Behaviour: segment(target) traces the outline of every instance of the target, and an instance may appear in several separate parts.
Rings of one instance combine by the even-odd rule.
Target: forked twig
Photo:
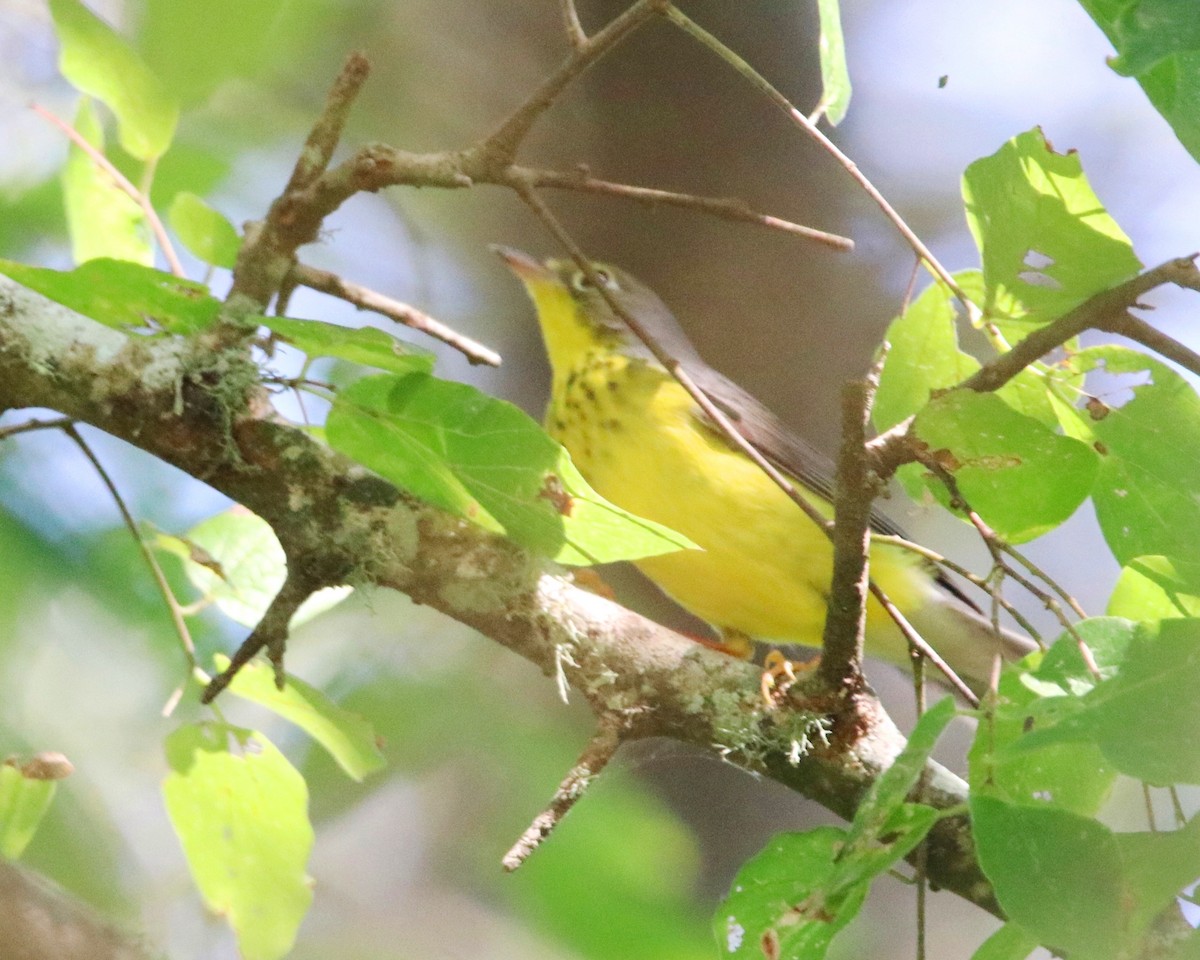
[[[1097,680],[1103,679],[1100,670],[1088,645],[1052,593],[1042,589],[1032,580],[1024,575],[1004,558],[1010,555],[1028,569],[1032,575],[1050,586],[1052,591],[1065,599],[1073,612],[1084,618],[1086,614],[1075,600],[1053,580],[1027,560],[992,529],[972,507],[963,495],[954,477],[932,457],[922,461],[948,490],[953,506],[962,511],[975,528],[992,557],[993,565],[1007,576],[1012,578],[1037,599],[1052,613],[1075,642],[1085,665],[1091,675]]]
[[[573,0],[559,0],[561,13],[568,41],[573,48],[578,49],[582,47],[588,42],[588,38],[583,28]]]
[[[201,703],[210,704],[233,680],[237,674],[258,652],[265,649],[274,668],[276,688],[283,690],[286,680],[283,664],[283,658],[291,619],[301,605],[318,587],[290,567],[285,582],[254,629],[233,654],[227,667],[207,684],[201,696]]]

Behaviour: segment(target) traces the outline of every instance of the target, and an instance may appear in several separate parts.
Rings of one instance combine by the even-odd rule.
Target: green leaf
[[[1139,0],[1135,3],[1124,3],[1122,13],[1112,21],[1113,32],[1120,54],[1109,61],[1110,67],[1119,74],[1126,76],[1136,76],[1175,54],[1200,51],[1200,24],[1194,16],[1195,7],[1186,0]]]
[[[311,357],[333,357],[399,374],[432,372],[435,357],[428,352],[399,340],[377,327],[352,328],[319,321],[276,316],[263,316],[261,323],[282,339]]]
[[[1114,3],[1103,0],[1080,0],[1082,6],[1104,32],[1119,54],[1108,62],[1117,73],[1136,78],[1152,104],[1168,122],[1180,141],[1196,160],[1200,160],[1200,33],[1192,0],[1148,0]]]
[[[148,238],[145,213],[85,151],[71,143],[62,174],[63,199],[74,260],[77,264],[96,258],[107,257],[131,261],[148,266],[153,265],[154,253]],[[103,154],[104,150],[103,130],[90,99],[83,98],[74,122],[76,131]]]
[[[147,0],[139,5],[140,48],[158,76],[186,104],[202,104],[220,84],[232,78],[270,75],[273,66],[296,59],[306,49],[311,57],[319,46],[319,39],[312,34],[326,24],[322,17],[345,17],[344,11],[334,8],[326,12],[320,4],[295,4],[282,0],[206,0],[202,3],[181,3],[177,0]]]
[[[1200,783],[1200,705],[1195,694],[1200,688],[1200,620],[1162,620],[1156,635],[1147,629],[1139,634],[1117,676],[1101,684],[1085,698],[1085,711],[1079,715],[1078,727],[1098,744],[1110,762],[1127,775],[1155,784]]]
[[[1195,866],[1200,857],[1200,818],[1171,833],[1114,833],[1097,821],[1046,805],[1016,804],[973,791],[971,803],[972,822],[981,866],[993,885],[998,899],[1011,921],[1057,952],[1095,960],[1140,955],[1142,939],[1154,920],[1184,887],[1195,880]]]
[[[276,689],[273,669],[261,662],[251,662],[242,667],[228,688],[232,694],[261,705],[298,726],[324,747],[348,776],[357,781],[385,766],[386,762],[379,748],[375,732],[371,724],[359,714],[342,708],[320,691],[289,674],[284,690]],[[230,665],[227,657],[217,656],[216,669],[221,672]]]
[[[193,584],[224,613],[236,622],[248,627],[256,626],[283,585],[287,574],[286,556],[269,524],[244,508],[235,507],[203,521],[189,531],[184,541],[165,545],[183,558],[186,572]],[[314,593],[299,607],[290,622],[293,629],[336,606],[352,592],[351,586],[326,587]]]
[[[876,781],[861,804],[848,831],[828,827],[776,836],[764,850],[746,863],[735,878],[731,893],[714,917],[714,931],[724,952],[735,957],[815,960],[824,956],[833,936],[857,914],[873,880],[917,846],[942,814],[933,808],[905,801],[924,769],[935,742],[956,713],[953,698],[946,698],[921,716],[901,755]]]
[[[1188,619],[1164,620],[1153,626],[1141,626],[1116,674],[1095,685],[1070,711],[1032,730],[1015,746],[1023,750],[1038,749],[1053,743],[1086,741],[1097,745],[1110,765],[1127,775],[1155,784],[1200,783],[1200,753],[1194,747],[1200,740],[1200,712],[1194,692],[1200,688],[1200,621]]]
[[[1044,801],[1087,817],[1096,813],[1110,794],[1117,773],[1096,744],[1081,739],[1031,743],[1029,733],[1053,725],[1082,709],[1078,696],[1096,685],[1083,664],[1074,639],[1064,633],[1030,675],[1006,671],[1001,677],[996,707],[980,719],[969,755],[971,790],[989,790],[997,796],[1016,802]],[[1095,619],[1082,622],[1077,629],[1104,672],[1113,672],[1133,634],[1134,624],[1110,619]]]
[[[1130,916],[1128,923],[1134,930],[1145,931],[1184,888],[1195,883],[1200,862],[1200,817],[1194,816],[1185,826],[1173,831],[1117,833],[1115,839],[1122,858],[1128,888],[1136,895],[1127,899],[1124,905]]]
[[[201,196],[210,194],[231,175],[234,160],[231,152],[223,152],[222,145],[213,138],[198,143],[178,142],[155,164],[153,182],[151,186],[151,199],[155,209],[169,208],[171,201],[180,191],[191,191]]]
[[[926,288],[901,316],[892,322],[885,336],[888,348],[873,411],[876,427],[882,431],[915,414],[938,393],[956,386],[979,369],[979,361],[959,348],[956,324],[960,312],[957,297],[945,286],[937,282]],[[1024,370],[994,393],[1015,410],[1052,427],[1059,425],[1054,402],[1055,391],[1066,389],[1074,394],[1082,384],[1083,375],[1058,365],[1052,367],[1039,362]],[[955,274],[953,278],[971,301],[981,303],[985,300],[982,273],[968,269]],[[1029,332],[1028,325],[1008,323],[1004,317],[985,317],[1004,334],[1018,340]],[[915,483],[904,480],[910,494],[919,497],[923,486],[918,479]]]
[[[1075,633],[1086,643],[1102,680],[1115,676],[1119,672],[1138,633],[1139,623],[1114,616],[1088,618],[1075,625]],[[1052,645],[1033,674],[1038,679],[1054,683],[1065,692],[1080,696],[1095,688],[1098,681],[1089,671],[1075,638],[1065,631]]]
[[[1102,368],[1111,374],[1148,373],[1151,381],[1132,387],[1133,398],[1121,406],[1100,406],[1089,421],[1100,464],[1093,495],[1100,527],[1113,554],[1123,566],[1143,556],[1163,556],[1181,576],[1197,573],[1196,544],[1200,542],[1200,398],[1186,380],[1155,359],[1124,347],[1106,346],[1086,349],[1073,356],[1070,362],[1083,373]],[[1200,581],[1190,581],[1192,589],[1200,589]]]
[[[925,289],[889,327],[885,336],[888,347],[872,412],[876,429],[883,431],[901,422],[922,409],[939,392],[956,385],[979,369],[979,362],[959,349],[956,327],[958,301],[945,285],[935,283]],[[909,496],[918,501],[925,497],[926,487],[921,468],[907,464],[898,471],[898,478]],[[955,275],[960,284],[970,284],[980,276],[976,270]]]
[[[28,250],[34,237],[40,242],[57,242],[66,235],[61,176],[55,171],[48,171],[43,179],[21,184],[7,183],[0,187],[0,255],[8,254],[19,255]]]
[[[1083,376],[1062,365],[1048,365],[1039,361],[1021,371],[994,393],[1014,410],[1036,420],[1055,431],[1061,428],[1060,410],[1061,406],[1060,395],[1078,396],[1083,386]],[[1075,338],[1065,345],[1066,350],[1076,350]],[[1063,433],[1070,438],[1075,436],[1069,430],[1063,429]]]
[[[53,800],[56,789],[56,780],[44,777],[29,776],[12,761],[0,763],[0,857],[10,860],[17,860],[27,847]]]
[[[852,858],[880,846],[879,837],[894,832],[888,824],[906,804],[905,802],[924,770],[935,743],[957,712],[952,697],[945,697],[922,715],[913,729],[903,750],[890,767],[878,777],[859,806],[847,836],[847,848],[842,860],[844,865]],[[889,863],[861,879],[869,879],[886,869],[908,850],[897,853],[891,850]],[[916,843],[923,837],[923,833],[916,837]],[[881,846],[892,847],[896,841]]]
[[[1096,960],[1117,956],[1122,937],[1121,880],[1121,856],[1111,831],[1095,821],[1054,807],[1017,804],[972,791],[970,803],[973,831],[981,867],[991,881],[999,901],[1009,919],[1054,951]]]
[[[852,90],[849,76],[838,0],[818,0],[817,5],[820,25],[819,52],[823,89],[817,109],[823,110],[831,125],[836,126],[844,119],[849,105]]]
[[[1016,412],[997,396],[963,389],[947,393],[930,402],[915,418],[915,434],[936,453],[941,452],[942,465],[954,476],[963,496],[990,526],[1011,542],[1025,542],[1046,532],[1069,518],[1091,491],[1097,468],[1097,455],[1087,444],[1056,434],[1038,421]],[[943,484],[931,476],[928,487],[944,504],[950,501]]]
[[[36,292],[110,327],[144,329],[157,327],[168,333],[191,334],[207,329],[214,323],[221,305],[203,285],[132,262],[103,258],[90,260],[71,271],[56,271],[0,259],[0,272]]]
[[[423,374],[403,376],[379,375],[366,378],[339,392],[325,425],[329,444],[422,499],[510,537],[522,545],[566,564],[580,565],[651,556],[693,546],[682,536],[614,507],[589,488],[564,451],[534,421],[511,404],[488,397],[468,385],[438,380]]]
[[[979,362],[960,350],[955,325],[957,314],[957,300],[947,287],[938,282],[926,288],[906,310],[889,325],[885,338],[888,348],[873,408],[874,421],[879,430],[885,430],[920,411],[936,393],[957,385],[979,369]],[[959,274],[956,279],[962,282],[966,275]]]
[[[1038,946],[1037,941],[1015,924],[1007,923],[992,934],[973,954],[971,960],[1025,960]]]
[[[234,267],[241,242],[236,229],[227,219],[194,193],[184,191],[176,194],[168,213],[171,225],[189,251],[206,263],[229,269]]]
[[[835,827],[821,827],[802,833],[781,834],[772,839],[766,848],[743,866],[734,879],[729,897],[719,906],[714,918],[714,932],[723,955],[738,960],[761,960],[764,956],[784,960],[817,960],[824,957],[833,937],[858,914],[868,887],[859,883],[831,898],[827,891],[837,872],[837,859],[845,840],[845,832]]]
[[[140,160],[149,161],[165,153],[173,138],[178,117],[178,105],[142,60],[121,37],[77,0],[49,0],[61,46],[59,64],[63,75],[78,89],[104,102],[117,117],[120,142],[127,152]]]
[[[1192,567],[1184,576],[1177,572],[1176,564],[1163,556],[1147,556],[1136,558],[1124,567],[1109,598],[1106,613],[1110,616],[1142,621],[1149,621],[1172,617],[1200,617],[1200,596],[1195,591],[1195,584],[1200,583],[1200,571]]]
[[[1076,153],[1058,154],[1053,151],[1038,128],[1015,137],[992,156],[973,162],[964,173],[963,192],[969,225],[981,252],[986,291],[984,309],[989,315],[1014,319],[1024,317],[1029,324],[1043,325],[1093,295],[1135,275],[1142,266],[1133,253],[1129,239],[1107,213],[1086,180]]]
[[[240,954],[248,960],[273,960],[284,956],[295,942],[296,932],[312,900],[311,882],[305,871],[314,837],[307,813],[307,790],[303,779],[280,752],[261,733],[221,724],[185,725],[166,738],[166,755],[171,771],[162,784],[167,811],[182,846],[193,878],[210,910],[227,917],[239,941]]]
[[[1173,948],[1163,955],[1162,960],[1200,960],[1200,930],[1193,930],[1191,934],[1175,944]]]

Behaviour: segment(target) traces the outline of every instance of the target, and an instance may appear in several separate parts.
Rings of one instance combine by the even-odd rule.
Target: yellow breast
[[[601,349],[582,353],[569,371],[557,371],[546,428],[569,450],[577,466],[597,491],[621,507],[680,531],[703,549],[641,560],[637,565],[685,608],[716,626],[766,640],[819,645],[833,557],[829,540],[755,465],[697,419],[692,399],[667,373],[656,366]],[[872,550],[872,575],[901,607],[930,588],[910,554],[878,548]],[[900,662],[906,656],[905,644],[880,608],[868,612],[869,638],[873,654]],[[828,515],[829,504],[813,496],[812,502]]]

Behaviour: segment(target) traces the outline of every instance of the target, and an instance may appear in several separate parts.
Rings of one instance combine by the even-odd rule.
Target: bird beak
[[[517,249],[501,245],[494,244],[490,247],[523,282],[530,283],[544,282],[553,279],[553,274],[548,268],[527,254]]]

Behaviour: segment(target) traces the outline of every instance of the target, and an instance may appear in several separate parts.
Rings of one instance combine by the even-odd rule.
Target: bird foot
[[[819,662],[819,657],[808,661],[791,661],[778,650],[771,650],[764,659],[761,680],[761,691],[763,699],[769,707],[776,707],[782,702],[788,691],[798,680],[798,674],[811,671]]]

